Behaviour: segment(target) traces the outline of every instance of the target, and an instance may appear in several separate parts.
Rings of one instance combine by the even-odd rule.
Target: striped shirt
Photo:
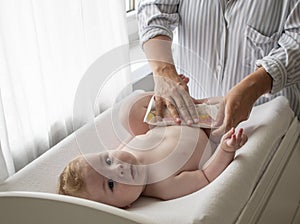
[[[189,88],[192,96],[198,98],[223,95],[246,76],[251,73],[259,66],[263,66],[273,79],[272,92],[259,98],[256,104],[263,103],[279,95],[285,95],[289,100],[292,108],[300,120],[300,0],[294,0],[140,0],[137,17],[139,22],[140,39],[142,43],[158,35],[166,35],[173,39],[173,31],[177,27],[178,44],[173,44],[174,60],[179,73],[186,74],[190,79]]]

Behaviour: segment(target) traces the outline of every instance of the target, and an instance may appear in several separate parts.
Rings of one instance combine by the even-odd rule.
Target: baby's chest
[[[150,167],[157,167],[154,173],[160,172],[160,170],[174,170],[179,173],[182,170],[188,170],[193,169],[198,166],[200,160],[207,143],[207,137],[203,130],[195,128],[176,126],[172,126],[170,127],[156,128],[150,131],[145,135],[139,136],[133,139],[130,143],[129,147],[134,154],[138,155],[138,157],[142,158],[143,164],[148,165],[153,165]]]

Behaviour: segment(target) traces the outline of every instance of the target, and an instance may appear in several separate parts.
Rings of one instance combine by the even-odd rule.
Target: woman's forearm
[[[173,59],[172,50],[171,48],[172,42],[170,38],[166,36],[157,36],[153,38],[144,43],[143,48],[144,51],[149,62],[151,68],[154,74],[155,75],[159,75],[167,77],[177,74]]]
[[[263,67],[259,67],[256,71],[252,73],[242,80],[238,85],[241,85],[245,87],[245,89],[246,89],[253,90],[251,91],[256,98],[257,99],[262,95],[270,92],[272,88],[272,80],[271,76],[267,73]]]

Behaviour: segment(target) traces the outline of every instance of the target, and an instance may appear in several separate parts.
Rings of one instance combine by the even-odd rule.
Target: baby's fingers
[[[242,139],[240,143],[240,146],[242,146],[246,143],[248,139],[247,135],[243,134],[242,137]]]
[[[237,134],[237,138],[239,142],[242,138],[243,133],[243,129],[242,128],[240,129],[239,130]]]
[[[235,128],[231,128],[228,132],[223,135],[223,139],[227,139],[232,137],[231,136],[235,133]]]
[[[237,138],[236,134],[232,134],[230,138],[229,140],[228,138],[227,145],[230,147],[234,147],[237,143]]]
[[[242,128],[240,129],[239,130],[237,134],[237,142],[239,146],[241,146],[245,144],[247,140],[247,137],[244,133],[243,129]]]

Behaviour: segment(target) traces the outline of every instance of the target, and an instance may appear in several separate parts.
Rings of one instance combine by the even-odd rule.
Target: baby
[[[243,128],[236,132],[233,127],[229,132],[225,133],[216,149],[213,153],[209,143],[209,139],[203,129],[186,126],[178,126],[156,127],[149,129],[149,127],[143,120],[147,107],[152,95],[148,93],[143,93],[130,98],[122,107],[120,117],[122,123],[127,130],[132,133],[133,137],[127,144],[120,145],[119,149],[92,154],[83,155],[76,158],[68,164],[61,174],[59,179],[58,190],[59,194],[69,195],[88,199],[114,206],[122,208],[127,208],[141,196],[146,196],[158,198],[164,200],[174,199],[194,192],[204,187],[214,180],[217,176],[221,174],[234,158],[235,152],[247,141],[247,137],[243,132]]]

